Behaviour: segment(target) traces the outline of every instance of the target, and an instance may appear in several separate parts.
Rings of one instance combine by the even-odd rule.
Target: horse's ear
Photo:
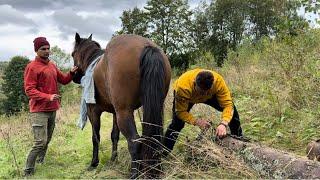
[[[79,34],[76,32],[75,38],[75,42],[78,43],[79,43],[81,39]]]
[[[92,33],[88,38],[88,40],[92,40]]]

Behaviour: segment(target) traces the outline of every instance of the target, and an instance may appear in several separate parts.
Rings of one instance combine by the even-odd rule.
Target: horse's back
[[[126,65],[127,65],[131,68],[126,68],[126,70],[130,70],[139,72],[140,59],[143,49],[147,46],[158,47],[163,57],[163,62],[164,60],[166,74],[170,76],[170,78],[165,81],[170,80],[171,77],[170,74],[171,74],[171,67],[169,61],[167,57],[160,47],[159,47],[153,42],[149,39],[138,35],[128,34],[122,34],[124,35],[119,35],[114,37],[108,44],[106,48],[107,50],[107,54],[106,58],[110,61],[108,63],[110,67],[114,66],[116,69],[118,65],[122,70],[121,66]]]
[[[126,47],[131,49],[135,48],[137,49],[141,49],[145,46],[148,45],[155,46],[157,45],[150,40],[141,36],[132,34],[122,34],[124,35],[119,35],[112,38],[110,42],[108,43],[107,48],[107,49],[114,48],[120,48],[118,47],[124,48]]]

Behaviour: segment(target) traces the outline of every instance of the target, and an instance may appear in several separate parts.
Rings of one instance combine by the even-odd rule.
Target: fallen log
[[[253,143],[248,142],[244,142],[231,137],[227,137],[216,142],[220,145],[235,152],[252,168],[258,172],[261,176],[265,178],[286,179],[311,179],[320,178],[320,163],[315,161],[308,160],[307,158],[297,156],[293,154],[281,151],[271,148]]]

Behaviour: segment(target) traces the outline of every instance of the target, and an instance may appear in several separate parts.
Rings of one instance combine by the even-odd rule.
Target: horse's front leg
[[[137,141],[139,137],[134,120],[133,111],[127,110],[122,110],[117,112],[117,122],[119,129],[121,132],[126,138],[128,144],[128,148],[131,156],[131,173],[130,178],[135,179],[139,176],[140,166],[139,164],[141,159],[138,154],[140,150],[140,143]]]
[[[100,117],[102,113],[103,112],[97,109],[95,105],[90,104],[88,107],[88,116],[90,120],[92,127],[92,137],[93,149],[92,160],[90,165],[87,170],[91,170],[97,167],[99,163],[99,152],[100,134],[100,124],[101,126]]]
[[[112,152],[111,161],[115,161],[118,154],[117,150],[119,138],[119,133],[120,133],[117,123],[117,118],[116,114],[113,114],[113,126],[111,134],[112,144]]]

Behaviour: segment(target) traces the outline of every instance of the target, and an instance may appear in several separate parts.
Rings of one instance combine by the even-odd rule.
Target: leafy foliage
[[[135,7],[133,10],[128,10],[124,11],[121,18],[122,22],[122,29],[115,34],[121,34],[126,33],[142,35],[142,36],[150,38],[159,45],[170,58],[170,60],[173,66],[177,65],[181,65],[181,67],[185,67],[189,66],[189,62],[191,61],[190,56],[196,45],[193,41],[191,28],[192,28],[191,18],[192,12],[188,10],[189,8],[187,0],[167,0],[161,1],[153,0],[149,0],[143,10],[141,10]],[[184,62],[180,62],[182,57]]]
[[[115,33],[118,34],[135,34],[140,35],[144,37],[149,37],[149,35],[147,31],[148,26],[147,25],[147,18],[145,12],[136,7],[132,9],[134,10],[127,10],[123,11],[122,15],[120,18],[122,22],[122,29],[119,31]]]
[[[182,54],[186,52],[191,48],[191,44],[189,39],[190,35],[190,31],[191,21],[190,19],[191,13],[188,9],[189,7],[186,0],[163,0],[165,1],[150,0],[145,7],[148,18],[149,26],[149,30],[151,33],[151,39],[152,39],[163,48],[165,53],[169,55],[175,54]]]
[[[142,9],[135,8],[131,10],[124,11],[122,18],[122,29],[118,32],[125,33],[132,33],[141,35],[152,39],[165,50],[169,57],[171,65],[176,73],[179,74],[194,64],[205,63],[207,62],[197,62],[202,60],[200,56],[209,52],[213,55],[216,66],[222,67],[225,61],[228,57],[228,51],[235,51],[245,43],[254,44],[265,38],[272,38],[285,39],[302,34],[309,30],[309,24],[305,17],[299,16],[298,13],[304,6],[306,12],[311,12],[319,14],[319,2],[315,1],[301,0],[281,0],[277,1],[269,0],[264,1],[248,0],[239,1],[237,0],[212,0],[208,4],[204,1],[199,2],[198,6],[192,11],[188,10],[187,1],[180,0],[176,1],[167,0],[161,2],[149,0],[146,6]]]
[[[63,50],[57,46],[55,46],[51,48],[50,56],[50,60],[53,60],[56,65],[60,71],[61,70],[63,72],[68,72],[70,67],[73,66],[73,60],[71,59],[71,55],[67,53]],[[58,84],[59,89],[60,93],[64,93],[63,92],[68,90],[69,88],[68,86],[64,86],[60,84]]]
[[[8,65],[4,71],[4,75],[3,79],[2,90],[6,98],[3,102],[1,109],[7,115],[11,115],[21,111],[23,109],[27,109],[28,101],[27,97],[24,92],[23,83],[24,85],[23,76],[24,70],[29,61],[28,58],[20,56],[14,56],[10,61]]]
[[[302,7],[304,7],[305,11],[307,12],[311,12],[315,14],[318,14],[319,16],[320,8],[320,2],[316,0],[300,0],[296,2]]]
[[[67,53],[63,50],[57,46],[55,46],[50,49],[50,60],[53,60],[56,64],[59,69],[63,69],[71,66],[73,61],[72,62],[71,55]]]
[[[256,43],[263,37],[272,37],[279,34],[285,34],[296,35],[309,26],[305,20],[297,15],[297,10],[300,4],[295,1],[280,0],[278,1],[268,0],[264,1],[248,0],[241,1],[233,0],[216,0],[207,5],[200,4],[202,11],[200,10],[195,11],[195,18],[194,23],[197,27],[198,23],[202,28],[195,28],[201,31],[201,36],[196,36],[197,42],[199,42],[199,49],[203,49],[210,50],[214,55],[218,66],[222,66],[223,63],[229,49],[235,50],[242,44],[245,39],[249,39]]]
[[[277,1],[271,0],[260,1],[252,0],[216,0],[212,1],[208,4],[204,1],[199,3],[197,8],[192,11],[189,10],[188,1],[184,0],[165,0],[163,1],[149,0],[143,10],[136,7],[132,10],[128,10],[124,11],[121,18],[122,22],[122,29],[116,33],[119,34],[128,33],[141,35],[150,38],[160,45],[169,56],[171,64],[174,68],[185,69],[196,61],[193,59],[207,51],[211,51],[214,56],[217,65],[222,66],[229,50],[236,50],[242,44],[245,39],[249,39],[255,43],[264,37],[287,36],[285,35],[295,36],[308,30],[308,24],[306,20],[298,15],[297,11],[301,6],[305,7],[307,11],[314,11],[318,10],[318,3],[314,2],[295,0],[281,0]]]

